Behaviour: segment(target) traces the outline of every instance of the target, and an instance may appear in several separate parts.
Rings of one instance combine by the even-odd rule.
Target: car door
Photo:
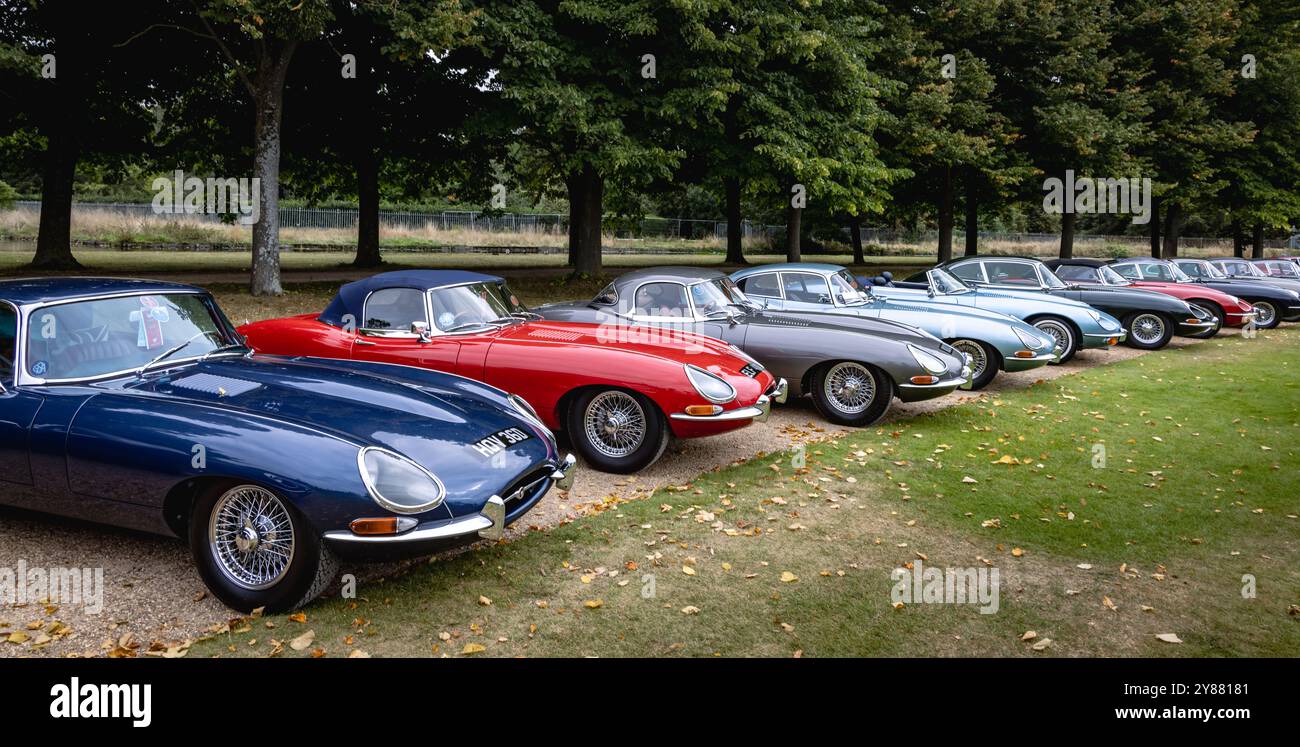
[[[360,327],[352,346],[352,357],[356,359],[421,367],[449,373],[457,373],[460,344],[464,338],[459,336],[421,335],[412,331],[412,325],[418,323],[429,326],[425,291],[413,288],[386,288],[374,292],[365,300]]]
[[[33,485],[30,457],[30,428],[44,400],[43,396],[16,386],[16,374],[18,319],[17,309],[9,302],[0,302],[0,404],[0,481],[20,485]]]

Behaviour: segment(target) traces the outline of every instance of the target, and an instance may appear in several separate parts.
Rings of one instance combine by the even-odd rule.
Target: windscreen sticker
[[[141,309],[130,312],[130,321],[138,323],[137,346],[149,350],[161,347],[163,343],[162,324],[168,322],[170,318],[169,310],[164,306],[160,305],[157,299],[151,296],[142,296],[140,299]]]
[[[32,364],[31,369],[32,374],[38,376],[43,376],[49,368],[45,360],[37,360]]]

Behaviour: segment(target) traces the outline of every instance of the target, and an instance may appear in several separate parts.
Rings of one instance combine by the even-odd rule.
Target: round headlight
[[[358,466],[363,481],[373,500],[384,508],[397,513],[412,514],[427,511],[439,505],[445,497],[445,488],[439,479],[429,471],[408,458],[387,450],[376,447],[366,447],[358,454]]]
[[[1043,339],[1038,336],[1021,330],[1021,329],[1013,327],[1012,329],[1021,342],[1028,348],[1032,350],[1037,350],[1047,344]]]
[[[685,368],[686,375],[697,392],[706,399],[712,402],[722,404],[734,400],[736,396],[736,391],[729,383],[717,376],[701,368],[687,364]]]
[[[932,374],[941,374],[947,370],[946,364],[939,358],[915,346],[909,344],[908,348],[919,365],[920,365]]]

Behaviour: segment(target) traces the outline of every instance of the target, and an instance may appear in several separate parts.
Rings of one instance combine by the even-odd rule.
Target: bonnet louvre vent
[[[199,373],[176,380],[171,384],[178,389],[182,389],[220,396],[236,396],[253,391],[261,387],[260,383],[203,373]]]
[[[534,329],[528,333],[529,337],[569,342],[575,341],[581,338],[583,334],[576,332],[551,329]]]

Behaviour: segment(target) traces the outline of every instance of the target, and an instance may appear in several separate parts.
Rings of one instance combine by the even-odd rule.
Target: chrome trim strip
[[[324,538],[331,541],[358,545],[381,544],[401,544],[446,539],[479,533],[492,527],[494,523],[492,519],[481,513],[421,527],[399,535],[357,535],[345,530],[326,531]],[[492,497],[501,500],[498,496]]]
[[[901,389],[914,390],[925,390],[949,388],[955,388],[968,382],[969,376],[963,376],[942,381],[933,384],[921,385],[908,383],[896,385]]]

